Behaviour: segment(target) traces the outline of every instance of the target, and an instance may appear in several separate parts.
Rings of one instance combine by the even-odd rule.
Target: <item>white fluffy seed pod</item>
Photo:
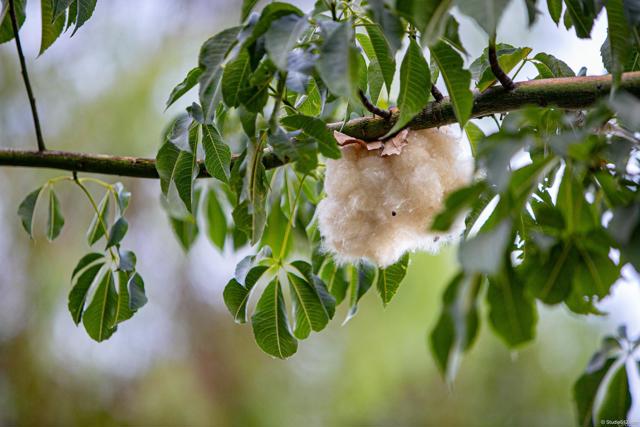
[[[383,268],[396,262],[406,251],[423,250],[435,252],[441,243],[459,235],[462,223],[447,234],[435,233],[429,230],[434,218],[442,209],[444,200],[449,193],[469,183],[472,175],[473,164],[469,146],[447,128],[410,131],[406,135],[406,145],[401,146],[400,154],[381,156],[381,150],[370,150],[358,143],[346,145],[342,148],[342,159],[328,160],[324,186],[326,197],[318,205],[317,212],[324,250],[332,253],[339,263],[352,262],[366,259]]]

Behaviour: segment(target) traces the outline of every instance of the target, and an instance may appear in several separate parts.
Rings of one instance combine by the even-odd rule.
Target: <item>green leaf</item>
[[[581,262],[576,265],[576,269],[574,273],[574,287],[579,286],[583,295],[596,295],[601,299],[608,295],[613,284],[617,281],[620,276],[620,265],[616,265],[609,257],[609,245],[600,241],[591,241],[587,235],[582,239],[576,241],[576,247],[578,251],[578,255]]]
[[[624,362],[616,370],[609,381],[606,387],[602,402],[598,410],[595,425],[603,424],[602,421],[608,420],[627,421],[627,415],[630,409],[632,401],[632,397],[629,388],[629,381]]]
[[[47,224],[47,237],[49,241],[53,241],[60,233],[65,222],[61,210],[59,201],[53,189],[51,189],[49,195],[48,221]]]
[[[373,20],[380,25],[386,38],[392,49],[393,56],[401,48],[406,28],[406,24],[402,22],[398,14],[389,7],[385,7],[385,3],[390,3],[385,0],[369,0],[369,6]],[[396,9],[399,9],[400,1],[398,1],[396,5]]]
[[[188,251],[195,241],[198,235],[199,231],[196,221],[193,217],[189,217],[182,219],[170,217],[170,223],[175,234],[184,251]]]
[[[345,276],[345,268],[337,265],[332,259],[329,258],[319,273],[321,278],[326,284],[327,289],[331,295],[335,298],[336,304],[337,306],[344,300],[349,284]]]
[[[266,181],[266,172],[262,162],[263,152],[260,146],[252,146],[249,152],[248,162],[246,182],[247,188],[248,204],[247,208],[250,216],[250,224],[251,228],[248,236],[252,244],[259,242],[264,230],[267,218],[266,205],[265,207],[268,189],[268,185]]]
[[[111,247],[119,244],[126,234],[128,230],[128,222],[124,217],[120,217],[113,225],[110,231],[106,248],[110,248]]]
[[[206,122],[210,122],[213,117],[220,102],[221,94],[221,90],[220,86],[222,75],[222,71],[221,66],[228,52],[237,41],[237,37],[242,27],[232,27],[221,32],[210,38],[202,45],[199,55],[199,67],[204,70],[199,80],[199,96],[202,107],[205,114]]]
[[[576,254],[575,249],[571,242],[562,244],[558,244],[551,249],[547,257],[543,259],[534,258],[526,270],[527,274],[527,287],[535,297],[548,304],[556,304],[566,299],[571,291],[571,287],[576,261]]]
[[[98,0],[76,0],[77,13],[75,21],[76,25],[71,35],[72,36],[76,33],[79,28],[91,17],[95,9]]]
[[[330,320],[333,317],[335,312],[335,298],[330,293],[325,283],[314,273],[312,265],[304,261],[299,260],[291,262],[291,266],[297,270],[306,280],[309,283],[313,286]]]
[[[287,15],[294,14],[299,16],[303,15],[302,11],[296,7],[288,3],[274,1],[264,7],[257,21],[253,26],[250,33],[243,41],[243,47],[248,47],[260,38],[264,34],[268,31],[273,21]]]
[[[258,0],[243,0],[242,2],[241,17],[241,22],[245,21],[255,6],[258,2]]]
[[[309,25],[308,19],[294,14],[289,14],[278,19],[272,22],[270,28],[265,34],[265,48],[271,59],[280,71],[287,72],[289,63],[288,59],[292,50],[298,45],[299,41],[308,29]]]
[[[284,300],[280,283],[276,276],[265,289],[257,304],[256,309],[252,317],[252,325],[255,339],[259,347],[268,354],[281,359],[289,357],[297,351],[298,344],[295,338],[291,334],[289,327]]]
[[[100,253],[92,252],[94,253],[89,253],[82,257],[74,269],[72,275],[72,281],[76,275],[88,266],[98,260],[104,257],[104,254]]]
[[[400,284],[405,277],[409,261],[409,253],[403,255],[401,259],[394,264],[382,269],[382,268],[378,270],[377,289],[381,297],[384,307],[388,304],[396,293]]]
[[[40,187],[28,194],[18,207],[17,213],[21,220],[23,227],[32,239],[33,237],[32,228],[35,211],[37,200],[41,191],[42,191],[43,187]]]
[[[311,331],[319,331],[325,328],[331,317],[323,302],[321,294],[314,283],[308,281],[305,277],[301,277],[288,271],[287,276],[290,285],[294,319],[294,336],[299,339],[304,339],[308,337]],[[327,293],[326,288],[320,288],[322,292]]]
[[[571,234],[577,232],[587,232],[599,226],[599,221],[593,214],[590,208],[590,205],[586,199],[584,194],[585,190],[583,185],[573,174],[572,168],[566,167],[558,192],[557,201],[557,207],[562,212],[566,226],[566,231]]]
[[[465,125],[470,116],[473,104],[473,95],[469,87],[471,79],[471,73],[463,68],[464,63],[462,58],[454,49],[444,42],[441,41],[430,48],[431,53],[433,58],[437,64],[445,82],[457,119],[461,126]]]
[[[608,0],[605,5],[607,13],[608,29],[608,38],[612,62],[612,68],[611,66],[614,90],[620,83],[622,73],[631,51],[631,46],[629,38],[631,31],[627,22],[623,4],[623,0]]]
[[[464,128],[465,133],[470,143],[471,151],[472,151],[472,155],[475,159],[477,152],[477,148],[480,143],[485,137],[484,132],[475,123],[471,122],[467,122]]]
[[[128,283],[129,303],[129,309],[136,311],[147,303],[147,298],[145,292],[144,282],[141,276],[137,273],[133,273],[129,279]]]
[[[123,271],[130,272],[134,271],[137,261],[137,257],[133,251],[125,250],[118,248],[118,269]]]
[[[443,33],[447,22],[447,17],[449,10],[452,6],[453,0],[397,0],[396,7],[401,16],[413,23],[421,33],[421,40],[423,45],[431,45],[437,42],[440,37]]]
[[[175,145],[169,141],[163,143],[156,156],[156,169],[159,175],[162,193],[166,196],[168,193],[175,167],[176,162],[180,153],[180,149]]]
[[[494,34],[503,12],[506,8],[510,0],[455,0],[453,4],[457,5],[461,12],[472,19],[490,36]]]
[[[269,267],[259,265],[251,268],[244,279],[244,283],[242,283],[236,278],[232,278],[225,287],[223,294],[225,304],[237,323],[245,323],[247,318],[247,303],[250,292]]]
[[[373,284],[375,279],[377,270],[374,265],[363,261],[356,266],[351,268],[350,291],[350,308],[346,318],[342,324],[346,323],[357,314],[358,306],[359,301],[370,288]]]
[[[525,292],[523,286],[516,279],[512,271],[509,269],[501,276],[489,277],[489,285],[487,295],[487,302],[489,306],[489,320],[494,330],[505,342],[510,347],[515,347],[533,339],[535,335],[535,325],[537,321],[537,315],[535,303]]]
[[[0,44],[12,40],[14,36],[13,28],[10,15],[8,11],[9,2],[6,0],[2,2],[2,6],[0,9]],[[26,18],[25,10],[26,6],[26,0],[14,0],[15,12],[19,29],[21,28]]]
[[[397,101],[400,112],[399,116],[393,127],[387,134],[387,136],[391,135],[402,129],[420,112],[425,108],[429,101],[429,96],[431,84],[429,67],[424,57],[421,49],[415,40],[411,39],[400,69],[400,90]]]
[[[75,0],[53,0],[52,4],[53,8],[53,18],[57,18],[63,14],[66,10]]]
[[[94,215],[87,232],[87,236],[88,242],[90,246],[97,242],[101,237],[105,235],[106,230],[105,229],[107,223],[109,211],[110,200],[110,196],[109,192],[107,192],[98,206],[98,213],[94,214]]]
[[[327,29],[324,41],[320,48],[319,56],[315,65],[318,72],[324,83],[333,94],[347,98],[351,97],[357,87],[358,77],[358,54],[357,50],[353,45],[353,39],[354,35],[351,23],[349,21],[345,21],[332,27]]]
[[[448,285],[442,299],[442,310],[437,323],[430,335],[430,347],[433,355],[442,374],[450,382],[454,379],[460,354],[469,349],[477,336],[479,327],[478,302],[478,297],[483,280],[482,275],[468,277],[459,272]]]
[[[68,297],[68,308],[73,320],[77,326],[80,323],[88,293],[91,286],[100,271],[104,265],[104,263],[99,263],[86,268],[74,283],[71,291]],[[87,257],[94,254],[89,254],[80,261],[76,270]]]
[[[512,232],[512,226],[509,219],[503,220],[491,230],[484,231],[460,243],[460,247],[458,253],[458,258],[466,273],[481,273],[490,275],[498,272],[504,264],[505,254],[511,242]]]
[[[250,61],[250,57],[246,49],[242,49],[234,60],[230,61],[224,68],[222,79],[222,94],[225,104],[230,107],[237,107],[240,105],[241,95],[249,85],[249,79],[251,72]]]
[[[251,238],[253,233],[252,220],[252,216],[249,212],[249,200],[244,200],[235,207],[232,212],[232,223],[235,227],[234,231],[239,231],[245,234],[247,238]]]
[[[69,7],[67,15],[67,19],[65,27],[65,31],[67,31],[71,26],[75,24],[77,17],[77,2],[72,0],[70,1],[73,1]]]
[[[63,31],[65,22],[65,16],[63,14],[54,19],[53,0],[41,0],[41,42],[39,55],[42,55],[55,41]]]
[[[170,106],[181,97],[196,85],[203,73],[203,69],[199,67],[195,67],[189,71],[187,75],[183,81],[174,87],[166,103],[165,109]]]
[[[180,151],[176,161],[172,178],[178,192],[180,198],[189,212],[192,212],[193,198],[193,187],[195,179],[198,174],[198,166],[196,160],[195,155],[190,152],[184,151]]]
[[[299,112],[305,115],[310,116],[318,116],[321,114],[323,107],[323,100],[321,96],[317,85],[315,79],[311,78],[308,86],[306,96],[301,97],[300,101],[297,106]]]
[[[100,342],[109,338],[115,331],[114,323],[116,319],[116,311],[118,296],[115,287],[113,273],[109,270],[103,277],[98,286],[91,302],[84,312],[82,320],[84,326],[90,337],[96,341]]]
[[[566,9],[565,16],[569,16],[579,38],[590,38],[590,34],[593,26],[596,15],[595,4],[592,0],[565,0]]]
[[[375,105],[378,103],[379,98],[382,88],[384,85],[384,78],[381,70],[379,65],[376,61],[372,61],[367,68],[367,72],[369,91],[369,97],[372,103]]]
[[[448,231],[470,205],[473,204],[486,189],[486,184],[483,180],[472,185],[456,190],[448,195],[445,201],[445,208],[436,217],[431,227],[432,230],[439,231]],[[468,126],[473,123],[467,123]]]
[[[451,15],[449,15],[446,25],[444,34],[441,36],[443,40],[462,53],[467,54],[467,53],[460,39],[459,32],[459,24],[457,20]],[[432,80],[434,83],[437,79],[437,74],[434,79],[432,75]],[[433,45],[437,40],[434,40],[435,41],[429,44]]]
[[[550,15],[553,21],[558,25],[561,17],[563,8],[563,4],[562,0],[547,0],[547,4]]]
[[[320,153],[329,158],[339,158],[341,154],[340,150],[331,130],[327,127],[325,122],[318,118],[298,114],[282,117],[281,121],[282,125],[290,129],[301,129],[304,133],[313,138],[317,141]]]
[[[114,326],[122,322],[131,318],[136,312],[130,308],[130,297],[128,288],[129,280],[129,273],[122,271],[117,271],[118,283],[118,289],[116,311],[115,315]]]
[[[549,71],[550,75],[545,75],[544,78],[559,77],[572,77],[576,75],[571,68],[563,61],[557,58],[552,55],[544,53],[539,53],[535,55],[533,59],[543,64]],[[542,76],[543,74],[540,67],[538,62],[534,62],[534,64]]]
[[[130,192],[126,190],[122,183],[118,182],[113,186],[115,193],[118,210],[121,216],[123,215],[128,207],[131,196]]]
[[[251,76],[249,80],[249,86],[240,92],[240,101],[247,111],[254,113],[262,113],[265,106],[269,98],[269,86],[274,76],[276,69],[271,61],[266,59],[260,63],[255,71]]]
[[[381,71],[388,93],[390,93],[396,66],[395,60],[391,52],[391,49],[380,27],[375,24],[367,24],[365,27],[369,36],[373,53],[373,57],[367,53],[367,55],[372,62],[375,59]]]
[[[212,243],[222,251],[224,248],[227,232],[226,216],[218,199],[218,195],[215,190],[211,189],[207,192],[206,208],[206,212],[208,237]]]
[[[218,130],[212,125],[202,125],[203,137],[202,141],[205,154],[205,166],[210,175],[225,183],[229,183],[230,174],[231,152],[229,146],[225,144]]]
[[[582,427],[594,427],[594,422],[593,417],[598,391],[604,378],[611,367],[615,363],[615,358],[610,358],[597,369],[593,371],[587,370],[576,382],[573,387],[573,394],[577,409],[577,417],[578,425]]]

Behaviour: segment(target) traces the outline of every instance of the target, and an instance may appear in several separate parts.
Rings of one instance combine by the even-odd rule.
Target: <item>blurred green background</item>
[[[579,376],[602,335],[625,321],[634,335],[640,325],[638,278],[629,270],[613,296],[601,305],[612,314],[603,318],[577,318],[562,308],[541,308],[537,341],[514,353],[507,350],[484,322],[476,345],[463,360],[455,383],[448,388],[437,372],[425,341],[439,314],[441,292],[456,270],[455,247],[446,248],[438,255],[414,255],[407,277],[394,301],[384,310],[373,291],[364,298],[358,316],[341,327],[342,310],[329,329],[306,340],[292,360],[273,360],[255,346],[250,327],[235,325],[222,302],[222,289],[243,253],[217,252],[202,235],[190,254],[183,253],[159,204],[158,181],[124,179],[133,196],[129,214],[130,232],[124,243],[138,254],[139,269],[145,278],[149,303],[108,341],[98,345],[74,325],[65,307],[71,270],[87,249],[83,234],[91,218],[91,210],[75,187],[62,183],[58,189],[67,223],[60,239],[49,245],[42,234],[31,242],[20,226],[16,210],[23,196],[59,171],[1,168],[0,173],[0,425],[70,425],[363,426],[493,426],[497,425],[550,426],[573,425],[572,382]],[[239,0],[209,0],[174,2],[169,0],[99,1],[94,17],[70,40],[68,32],[44,55],[36,59],[39,42],[39,2],[31,2],[22,35],[48,148],[154,157],[162,130],[171,117],[194,99],[188,96],[166,113],[163,105],[172,87],[196,64],[199,47],[207,37],[239,21]],[[605,17],[598,22],[593,41],[578,41],[573,34],[555,28],[546,16],[529,32],[522,1],[508,8],[498,35],[505,41],[546,51],[566,60],[575,70],[586,64],[593,75],[603,72],[598,49],[605,36]],[[0,45],[0,147],[35,147],[30,114],[13,43]],[[482,50],[485,37],[467,20],[462,18],[462,38],[474,58]],[[532,78],[536,74],[526,68],[519,78]],[[42,231],[43,217],[39,217],[35,228]],[[309,8],[310,1],[296,3]]]

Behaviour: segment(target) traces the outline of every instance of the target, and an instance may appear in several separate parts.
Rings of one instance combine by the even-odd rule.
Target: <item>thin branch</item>
[[[381,109],[376,106],[368,99],[363,91],[359,90],[358,92],[362,103],[369,112],[383,118],[387,120],[391,118],[391,112]]]
[[[141,178],[159,178],[156,168],[155,159],[124,156],[117,156],[111,155],[48,150],[43,152],[32,150],[0,149],[0,166],[17,166],[39,168],[44,168],[81,172]],[[284,163],[271,153],[263,155],[263,163],[268,170],[282,165]],[[200,178],[210,177],[205,168],[203,162],[200,162]],[[232,163],[238,156],[232,155]]]
[[[27,70],[26,62],[24,56],[21,43],[19,36],[19,29],[15,9],[14,0],[9,0],[9,13],[18,54],[21,68],[21,71],[25,85],[31,109],[36,135],[38,150],[41,151],[45,151],[46,149],[43,138],[36,105],[36,101],[31,86]]]
[[[440,91],[433,83],[431,86],[431,93],[437,103],[443,100],[444,98],[443,94]]]
[[[491,70],[494,75],[504,88],[509,91],[513,90],[515,87],[515,85],[511,78],[504,72],[500,66],[498,61],[495,42],[495,38],[492,38],[489,43],[488,52],[488,57]]]
[[[516,83],[514,91],[507,91],[501,87],[493,87],[482,93],[475,92],[471,117],[475,118],[492,114],[514,111],[528,105],[549,106],[572,110],[579,110],[589,107],[610,93],[611,85],[611,75],[602,76],[576,77],[534,80]],[[46,151],[42,152],[25,150],[0,149],[0,166],[19,166],[39,168],[49,168],[73,171],[147,178],[158,178],[154,159],[54,151]],[[399,114],[394,112],[389,120],[378,117],[367,117],[352,120],[346,123],[333,123],[328,125],[329,130],[338,130],[352,137],[366,141],[377,141],[392,128]],[[408,128],[419,129],[439,127],[456,122],[455,112],[449,98],[445,98],[440,102],[432,102],[408,124]],[[640,98],[640,72],[623,73],[620,88]],[[263,163],[267,169],[278,167],[284,163],[272,153],[267,153],[263,158]],[[206,170],[202,167],[200,177],[208,177]]]

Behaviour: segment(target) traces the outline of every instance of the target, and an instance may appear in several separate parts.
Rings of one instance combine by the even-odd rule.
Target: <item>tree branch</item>
[[[43,138],[34,96],[28,75],[26,63],[22,49],[21,42],[19,36],[19,29],[15,9],[14,0],[9,0],[9,13],[13,31],[15,41],[23,78],[25,85],[31,109],[36,135],[38,150],[41,151],[45,151],[46,149]]]
[[[543,106],[553,106],[564,109],[574,110],[587,108],[608,94],[611,88],[611,75],[602,76],[543,79],[516,83],[514,90],[508,91],[501,87],[494,87],[482,93],[475,92],[471,117],[478,117],[496,113],[510,112],[528,105]],[[60,151],[47,151],[0,149],[0,166],[17,166],[59,169],[73,171],[147,178],[158,178],[154,159],[68,152]],[[389,120],[378,117],[368,117],[351,120],[345,124],[335,123],[327,125],[332,130],[338,130],[353,137],[367,141],[377,140],[386,134],[393,126],[398,116],[398,112],[394,112]],[[408,127],[415,129],[433,128],[455,123],[456,119],[452,104],[448,97],[441,101],[431,103],[409,123]],[[640,72],[623,73],[620,88],[640,97]],[[274,155],[268,152],[263,159],[264,166],[269,169],[284,164]],[[207,177],[206,169],[201,165],[200,177]]]
[[[577,110],[589,107],[610,93],[611,85],[611,74],[602,76],[574,77],[533,80],[516,83],[514,90],[508,91],[499,85],[480,93],[475,91],[471,117],[474,118],[499,113],[511,112],[529,105],[546,107],[551,106],[571,110]],[[419,129],[438,127],[458,122],[450,98],[446,97],[440,102],[432,102],[408,124],[408,128]],[[392,128],[398,116],[399,112],[394,112],[390,120],[366,117],[351,120],[342,128],[341,132],[366,141],[378,140]],[[640,98],[640,72],[630,72],[623,74],[620,88]],[[341,122],[328,125],[331,130],[340,130]]]

